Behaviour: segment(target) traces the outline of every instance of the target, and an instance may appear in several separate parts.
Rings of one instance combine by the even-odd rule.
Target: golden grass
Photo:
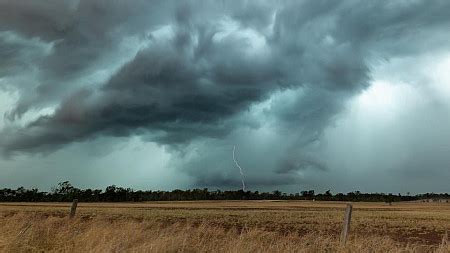
[[[285,201],[203,201],[201,202],[169,202],[101,204],[97,203],[88,204],[80,203],[75,219],[67,218],[70,204],[66,203],[35,204],[25,203],[6,204],[0,202],[0,251],[11,252],[48,251],[91,252],[117,252],[121,251],[142,252],[434,252],[450,252],[450,246],[442,241],[445,230],[450,230],[450,204],[412,203],[395,204],[391,207],[383,203],[355,203],[349,242],[344,247],[339,244],[339,235],[342,225],[345,203],[329,202]]]

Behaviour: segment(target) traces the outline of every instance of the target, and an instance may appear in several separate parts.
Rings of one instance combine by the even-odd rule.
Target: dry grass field
[[[339,239],[344,216],[345,202],[275,201],[197,201],[193,202],[110,203],[79,203],[75,219],[68,219],[70,203],[0,203],[0,252],[66,251],[73,252],[200,252],[450,252],[450,247],[444,236],[446,230],[450,231],[450,203],[395,203],[391,206],[384,203],[354,203],[349,242],[344,246],[339,244]]]

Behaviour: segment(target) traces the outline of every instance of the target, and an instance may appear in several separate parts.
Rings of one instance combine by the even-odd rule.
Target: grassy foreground
[[[344,246],[340,245],[339,236],[342,226],[345,203],[332,202],[280,201],[204,201],[194,202],[113,203],[80,203],[76,217],[72,219],[67,218],[70,203],[0,203],[0,251],[9,252],[28,251],[112,252],[127,251],[150,252],[450,252],[450,247],[444,238],[445,230],[450,231],[450,204],[416,203],[397,203],[390,206],[383,203],[355,203],[349,242]]]

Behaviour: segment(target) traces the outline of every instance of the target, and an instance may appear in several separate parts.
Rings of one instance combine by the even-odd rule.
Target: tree
[[[53,189],[53,192],[57,194],[68,194],[72,192],[73,192],[74,188],[69,182],[70,181],[63,181],[65,182],[60,182],[57,187]]]

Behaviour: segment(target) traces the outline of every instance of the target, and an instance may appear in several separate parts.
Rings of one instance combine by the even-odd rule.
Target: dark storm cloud
[[[0,78],[9,76],[22,71],[29,71],[33,68],[31,62],[33,58],[39,57],[39,46],[34,44],[33,42],[24,41],[19,37],[14,35],[10,32],[2,32],[0,35],[0,59],[2,59],[0,62]]]
[[[11,113],[11,117],[19,117],[32,107],[44,105],[50,102],[59,102],[60,98],[64,96],[78,88],[69,82],[88,74],[100,66],[99,62],[111,52],[116,49],[118,45],[124,37],[142,33],[149,29],[166,21],[164,10],[166,5],[162,3],[153,3],[149,1],[135,1],[132,5],[119,1],[112,2],[108,1],[58,1],[48,0],[38,2],[1,0],[0,5],[0,31],[11,31],[30,38],[38,38],[44,41],[54,43],[51,54],[41,61],[39,65],[40,72],[34,81],[39,84],[24,87],[23,98]],[[28,91],[33,88],[33,92]]]
[[[0,29],[53,44],[51,53],[40,61],[34,92],[19,87],[21,98],[11,112],[13,120],[31,109],[49,103],[58,104],[54,114],[43,116],[23,127],[8,127],[3,130],[2,147],[5,154],[51,151],[70,143],[83,141],[103,135],[121,136],[140,135],[151,141],[172,146],[180,144],[188,145],[193,141],[206,138],[224,139],[231,133],[245,127],[258,127],[257,119],[243,119],[251,106],[272,98],[277,102],[265,111],[281,136],[289,136],[266,173],[264,178],[252,175],[255,184],[264,185],[273,173],[279,174],[271,182],[288,182],[292,172],[312,168],[325,171],[326,165],[315,158],[305,155],[343,106],[348,99],[368,86],[370,75],[369,61],[426,50],[426,44],[437,46],[448,40],[449,17],[446,13],[450,6],[449,1],[416,1],[411,3],[383,1],[372,2],[336,1],[251,2],[231,4],[212,2],[195,3],[134,1],[130,2],[110,1],[46,1],[38,3],[0,0]],[[103,67],[126,37],[137,36],[147,44],[103,83],[90,85],[78,85],[85,81],[83,77]],[[226,185],[230,176],[217,176],[212,172],[196,176],[198,184]],[[8,60],[0,60],[2,65],[8,67],[22,65],[17,60],[18,50],[0,52]],[[168,36],[155,35],[155,31],[164,31]],[[228,148],[230,143],[220,143],[219,147]],[[278,98],[272,96],[277,93],[287,94]]]
[[[300,170],[305,170],[310,168],[314,169],[318,169],[324,171],[328,170],[327,169],[325,165],[321,163],[314,160],[311,160],[307,158],[303,159],[299,159],[298,157],[294,158],[298,160],[298,162],[294,163],[290,160],[286,160],[282,162],[279,166],[280,169],[276,172],[284,173],[291,172],[296,172]]]

